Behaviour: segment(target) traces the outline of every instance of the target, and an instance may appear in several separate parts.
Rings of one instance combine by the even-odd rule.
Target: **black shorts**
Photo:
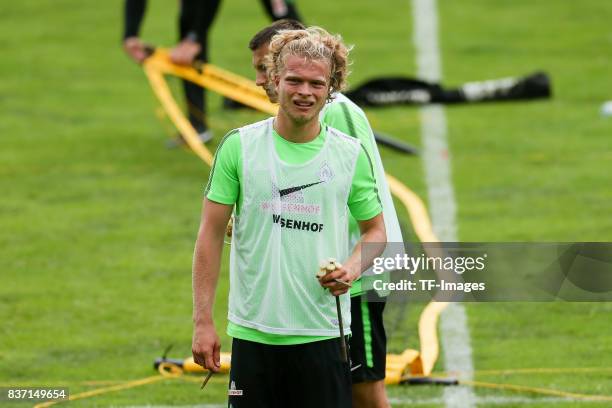
[[[351,407],[351,379],[349,365],[341,360],[340,338],[295,345],[269,345],[233,338],[232,359],[229,382],[228,397],[228,407],[237,408],[268,408],[275,407],[334,408]]]
[[[350,352],[352,367],[360,366],[352,370],[352,382],[356,383],[383,380],[385,378],[386,360],[386,335],[383,320],[383,313],[385,306],[384,298],[380,298],[375,294],[365,294],[351,298],[351,327],[352,335],[350,339]],[[368,298],[376,297],[381,301],[372,302],[368,302]]]

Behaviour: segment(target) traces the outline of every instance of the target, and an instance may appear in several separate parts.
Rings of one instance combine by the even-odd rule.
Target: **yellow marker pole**
[[[163,49],[156,49],[155,53],[144,61],[143,66],[146,70],[153,70],[162,74],[171,74],[192,82],[217,93],[230,98],[253,108],[271,115],[275,115],[278,109],[278,105],[271,103],[268,98],[264,90],[259,87],[252,81],[210,64],[200,64],[201,73],[196,68],[189,66],[182,66],[174,64],[170,61],[167,50]]]
[[[208,165],[212,167],[213,157],[209,150],[203,146],[198,137],[197,133],[186,117],[185,117],[173,98],[165,80],[160,72],[154,69],[149,65],[145,63],[144,68],[146,74],[156,95],[164,108],[175,125],[184,138],[189,147]]]

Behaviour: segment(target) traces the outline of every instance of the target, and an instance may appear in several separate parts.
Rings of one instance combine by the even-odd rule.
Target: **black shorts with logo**
[[[339,338],[296,345],[270,345],[233,338],[232,357],[228,394],[228,407],[235,408],[272,408],[276,407],[333,408],[351,407],[351,378],[348,363],[342,362]]]
[[[385,378],[386,360],[386,336],[383,319],[383,313],[385,306],[385,299],[373,293],[351,297],[351,325],[350,352],[352,367],[352,382],[357,383],[382,380]],[[367,299],[374,299],[380,300],[374,302]]]

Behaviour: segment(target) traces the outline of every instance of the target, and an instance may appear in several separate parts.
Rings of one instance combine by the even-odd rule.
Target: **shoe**
[[[167,148],[171,149],[177,147],[187,145],[182,135],[180,133],[174,138],[169,140],[166,144]],[[198,136],[199,140],[204,144],[205,144],[212,140],[213,137],[213,133],[210,129],[199,133]]]
[[[200,132],[198,135],[198,137],[203,144],[205,144],[212,140],[213,138],[213,132],[210,130],[205,130],[207,131]]]

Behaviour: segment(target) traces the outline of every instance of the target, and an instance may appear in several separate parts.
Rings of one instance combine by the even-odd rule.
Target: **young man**
[[[377,294],[364,294],[358,280],[351,290],[352,336],[350,342],[351,359],[354,368],[352,372],[353,388],[353,403],[355,407],[389,407],[384,384],[386,361],[386,336],[383,322],[384,298],[378,298],[378,302],[368,302],[368,299],[377,298]],[[363,111],[341,93],[336,92],[333,99],[326,104],[319,117],[322,122],[358,139],[373,162],[374,172],[378,191],[382,204],[388,242],[402,242],[401,231],[396,213],[372,130]],[[272,102],[277,100],[274,88],[270,86],[264,62],[269,50],[269,44],[272,37],[282,30],[297,30],[305,28],[300,22],[292,20],[281,20],[270,25],[258,32],[250,41],[249,47],[252,52],[252,62],[256,72],[256,83],[264,88]],[[349,219],[350,248],[359,240],[359,229],[355,219]]]
[[[343,88],[347,72],[348,51],[339,38],[316,28],[280,33],[271,40],[268,69],[280,106],[277,116],[230,132],[219,145],[209,181],[195,250],[193,271],[194,317],[193,355],[196,363],[218,372],[220,343],[211,317],[225,229],[234,205],[235,210],[230,261],[230,287],[228,335],[233,336],[229,402],[231,407],[351,407],[351,381],[348,363],[343,361],[335,296],[340,296],[342,316],[347,335],[350,322],[350,299],[345,294],[349,284],[356,280],[373,258],[382,252],[386,236],[384,220],[372,170],[366,153],[357,140],[319,122],[319,114],[332,93]],[[344,264],[318,280],[314,278],[320,261],[331,256]],[[348,212],[358,221],[361,238],[350,254],[348,231]],[[362,260],[362,244],[378,244],[380,250]]]

